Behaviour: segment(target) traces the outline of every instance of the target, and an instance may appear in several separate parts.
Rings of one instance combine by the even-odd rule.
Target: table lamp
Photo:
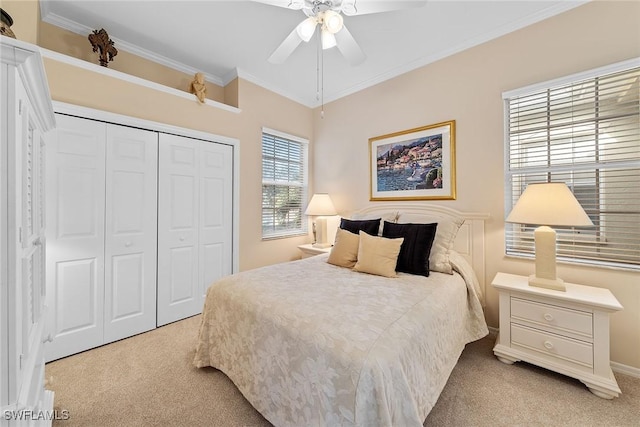
[[[529,277],[529,285],[562,291],[566,291],[564,281],[556,276],[556,232],[548,226],[593,226],[592,222],[567,185],[561,182],[550,182],[529,184],[506,219],[506,222],[515,223],[541,225],[534,231],[535,251],[535,273]]]
[[[314,236],[314,241],[313,246],[319,248],[326,248],[332,245],[327,238],[327,218],[324,216],[332,216],[337,214],[334,206],[328,194],[314,194],[305,211],[305,215],[316,216],[315,220],[313,224]]]

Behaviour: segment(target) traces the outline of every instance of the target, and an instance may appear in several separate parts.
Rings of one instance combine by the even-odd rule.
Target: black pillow
[[[368,220],[352,220],[341,218],[340,228],[346,230],[355,234],[359,234],[361,230],[370,235],[377,236],[380,225],[381,218]]]
[[[404,237],[397,262],[396,271],[404,272],[418,275],[429,276],[429,258],[432,246],[436,233],[437,223],[423,224],[414,224],[410,223],[400,224],[392,223],[385,221],[383,229],[383,237],[392,238]]]

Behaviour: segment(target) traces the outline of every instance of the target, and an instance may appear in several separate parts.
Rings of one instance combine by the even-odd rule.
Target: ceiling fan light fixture
[[[342,15],[332,10],[328,10],[324,12],[323,19],[324,28],[332,34],[336,34],[338,32],[342,29],[344,24]]]
[[[324,28],[323,28],[321,33],[322,49],[324,50],[329,49],[336,46],[337,44],[336,38],[334,34],[328,31]]]
[[[309,17],[300,23],[297,27],[297,32],[301,39],[305,42],[309,42],[315,32],[316,24],[317,26],[317,21],[315,17]]]
[[[286,6],[290,9],[297,10],[302,9],[305,5],[305,4],[304,0],[290,0],[289,4]]]
[[[341,4],[341,8],[340,10],[347,15],[353,15],[357,13],[357,10],[355,6],[356,0],[343,0]]]

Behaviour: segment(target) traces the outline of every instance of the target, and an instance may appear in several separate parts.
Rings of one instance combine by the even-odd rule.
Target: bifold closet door
[[[200,313],[203,307],[206,289],[216,278],[232,273],[232,180],[233,150],[231,146],[160,133],[159,142],[158,276],[158,295],[157,322],[158,326]]]
[[[156,325],[156,267],[157,235],[157,133],[118,125],[107,125],[106,141],[106,194],[105,251],[104,342],[110,342],[153,329]]]
[[[54,341],[45,346],[47,360],[55,359],[103,344],[104,268],[105,174],[105,124],[56,114],[57,126],[51,139],[47,145],[47,236],[46,259],[47,295],[49,299],[49,315]]]
[[[56,115],[57,127],[56,134],[48,148],[47,235],[47,284],[54,341],[46,349],[46,360],[52,360],[155,328],[157,223],[157,133],[63,115]]]

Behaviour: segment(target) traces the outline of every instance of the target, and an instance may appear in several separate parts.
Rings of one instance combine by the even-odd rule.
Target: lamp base
[[[539,287],[549,289],[566,292],[566,288],[562,279],[558,278],[554,279],[550,279],[540,278],[534,274],[529,276],[529,286]]]

